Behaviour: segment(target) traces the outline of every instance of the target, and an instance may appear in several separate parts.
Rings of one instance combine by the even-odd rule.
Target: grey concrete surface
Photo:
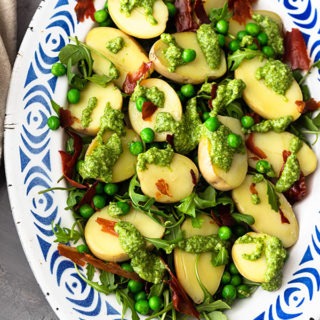
[[[12,216],[8,197],[6,181],[4,171],[4,165],[3,162],[0,166],[0,244],[0,320],[56,320],[58,319],[54,312],[49,305],[38,285],[32,273],[24,253],[22,249]],[[41,0],[17,0],[18,47],[22,40],[25,32],[34,13]]]

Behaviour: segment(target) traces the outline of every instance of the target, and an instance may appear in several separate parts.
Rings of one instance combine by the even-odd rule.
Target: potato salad
[[[200,319],[228,319],[224,311],[230,309],[240,299],[250,299],[256,289],[275,292],[282,286],[282,268],[289,259],[288,253],[299,237],[299,222],[293,205],[308,195],[308,177],[317,169],[317,158],[310,142],[310,133],[319,133],[320,120],[317,114],[320,104],[311,97],[305,80],[312,69],[320,66],[310,61],[302,34],[298,29],[285,30],[281,18],[275,12],[254,10],[253,1],[244,1],[249,5],[239,9],[239,1],[216,1],[108,0],[102,8],[96,8],[92,16],[95,23],[82,42],[75,36],[61,49],[58,61],[52,65],[52,74],[68,80],[67,105],[61,106],[51,101],[56,114],[48,118],[48,127],[53,130],[64,128],[66,140],[65,149],[60,151],[63,175],[66,181],[68,194],[66,213],[74,216],[73,226],[53,225],[59,253],[73,261],[80,277],[95,289],[107,295],[115,294],[125,316],[135,320],[141,317],[171,319],[184,315]]]

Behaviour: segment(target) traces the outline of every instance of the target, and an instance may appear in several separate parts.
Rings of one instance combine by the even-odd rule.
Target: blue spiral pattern
[[[80,278],[74,267],[73,263],[59,255],[53,242],[54,236],[51,227],[52,220],[56,223],[63,223],[63,204],[59,203],[54,190],[40,195],[40,191],[54,186],[52,167],[52,161],[57,161],[57,155],[51,152],[52,146],[56,143],[54,133],[48,130],[46,123],[52,111],[50,102],[56,93],[57,79],[51,75],[50,70],[52,64],[58,60],[58,54],[60,50],[68,41],[68,36],[77,34],[77,20],[73,9],[76,4],[76,0],[56,0],[51,14],[49,18],[43,35],[36,48],[25,79],[23,91],[23,122],[19,131],[21,142],[19,146],[20,164],[20,171],[23,177],[25,192],[24,196],[29,200],[29,214],[35,227],[37,240],[43,256],[43,262],[47,267],[48,276],[52,277],[56,284],[55,290],[63,295],[74,315],[73,319],[121,319],[120,308],[116,303],[114,297],[108,297],[95,291]],[[306,249],[301,259],[298,269],[294,272],[286,285],[284,293],[275,296],[274,303],[252,320],[303,319],[309,303],[316,295],[319,299],[320,285],[320,272],[315,266],[320,264],[320,225],[315,225]],[[308,44],[312,60],[320,60],[320,40],[317,32],[310,34],[310,30],[320,30],[318,20],[319,10],[316,6],[317,0],[278,0],[279,5],[283,6],[295,25],[301,29]]]

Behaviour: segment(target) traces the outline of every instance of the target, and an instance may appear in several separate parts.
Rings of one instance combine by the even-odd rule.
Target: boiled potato
[[[106,104],[109,103],[112,108],[117,110],[121,110],[123,101],[121,92],[113,83],[109,83],[106,87],[103,87],[93,83],[89,82],[85,88],[81,93],[80,99],[78,103],[69,105],[68,109],[71,113],[73,120],[71,127],[78,132],[89,135],[96,135],[99,130],[100,126],[100,119],[103,115]],[[83,110],[88,106],[89,99],[93,97],[97,97],[97,103],[91,114],[90,118],[92,119],[88,127],[84,127],[81,123],[82,114]]]
[[[95,256],[103,260],[117,262],[123,261],[129,258],[122,248],[119,242],[119,238],[117,236],[102,230],[102,226],[97,222],[97,218],[100,218],[112,221],[127,221],[133,224],[144,237],[160,238],[164,235],[165,228],[159,224],[142,212],[131,208],[130,212],[127,214],[118,218],[111,217],[108,213],[108,206],[93,214],[89,219],[85,227],[84,235],[87,244],[89,248]],[[151,247],[151,243],[147,246]]]
[[[268,234],[276,237],[280,239],[285,247],[290,247],[297,241],[299,233],[299,228],[297,220],[293,210],[291,206],[282,193],[277,193],[279,198],[280,210],[277,212],[272,209],[269,203],[267,191],[267,182],[263,181],[256,184],[253,183],[253,176],[248,174],[243,183],[238,187],[232,190],[232,197],[240,213],[252,215],[255,220],[254,224],[250,226],[254,231]],[[251,192],[253,185],[260,199],[260,204],[254,204],[251,197],[253,192]]]
[[[266,60],[260,61],[262,60],[258,57],[251,60],[244,60],[235,71],[235,79],[241,79],[245,82],[246,86],[243,92],[243,97],[245,101],[251,108],[251,109],[264,118],[269,119],[276,119],[285,116],[292,116],[295,121],[301,114],[297,102],[302,102],[303,98],[301,90],[297,82],[294,79],[292,84],[285,94],[285,97],[277,93],[265,85],[263,80],[258,80],[255,75],[257,69],[265,64]]]
[[[140,7],[133,9],[129,16],[121,12],[120,7],[121,5],[119,0],[108,0],[108,10],[112,19],[119,29],[128,34],[137,38],[148,39],[156,37],[163,33],[165,29],[168,18],[168,11],[167,7],[163,1],[159,0],[155,0],[153,7],[153,16],[157,22],[156,24],[151,23],[146,16],[143,8]]]
[[[177,277],[182,286],[194,302],[198,304],[202,302],[204,298],[204,294],[197,279],[195,270],[197,257],[197,254],[189,253],[177,248],[174,251],[174,263]],[[213,295],[217,291],[224,270],[224,266],[213,266],[211,262],[211,253],[209,252],[199,254],[197,268],[200,279],[205,288]],[[206,215],[201,215],[202,223],[200,228],[194,228],[192,225],[192,219],[188,218],[182,225],[181,228],[185,233],[186,238],[198,235],[209,236],[207,235],[217,234],[219,226],[213,221],[213,219]]]
[[[242,254],[250,254],[256,250],[257,244],[253,243],[238,243],[236,241],[232,248],[232,258],[240,274],[247,279],[251,281],[260,283],[266,281],[265,276],[267,269],[267,261],[264,253],[259,259],[255,260],[249,260],[244,258]],[[248,235],[252,237],[268,237],[268,235],[253,232],[249,232]]]
[[[251,133],[250,139],[255,147],[259,148],[268,157],[264,158],[271,164],[273,169],[278,177],[282,168],[284,162],[282,153],[289,150],[290,142],[294,135],[288,132],[277,133],[272,131],[265,133]],[[317,158],[314,152],[307,144],[303,142],[302,146],[297,153],[297,158],[299,162],[301,172],[306,176],[312,173],[316,169],[317,165]],[[249,150],[248,151],[248,158],[250,167],[255,168],[256,164],[258,160],[256,155]]]
[[[198,179],[199,175],[197,167],[190,159],[185,156],[175,153],[169,166],[162,166],[154,164],[148,164],[146,169],[144,170],[137,168],[137,173],[143,193],[150,197],[155,198],[157,202],[166,203],[173,203],[183,199],[191,194]]]
[[[233,189],[241,184],[245,178],[247,171],[247,156],[246,152],[242,154],[243,153],[235,153],[231,167],[227,172],[220,168],[216,165],[211,163],[210,151],[211,147],[211,143],[207,137],[203,136],[200,140],[198,148],[198,159],[199,169],[205,180],[216,189],[224,191]],[[218,116],[220,122],[228,127],[235,133],[241,135],[244,139],[241,129],[241,125],[238,119],[222,116]]]
[[[140,141],[139,137],[134,131],[130,129],[126,129],[126,135],[121,138],[123,152],[122,153],[115,164],[112,171],[112,182],[117,183],[128,179],[135,174],[135,169],[137,157],[131,154],[129,147],[130,143],[136,141]],[[94,138],[87,150],[86,155],[90,155],[98,144],[97,138]],[[106,140],[111,136],[112,132],[109,131],[104,134],[104,139]]]
[[[91,54],[94,61],[93,64],[93,70],[98,74],[109,74],[110,62],[111,61],[120,73],[119,78],[113,81],[121,89],[128,73],[133,73],[137,71],[143,63],[150,62],[143,48],[132,38],[125,33],[118,29],[110,27],[98,27],[90,30],[87,35],[85,41],[88,46],[95,50],[91,50]],[[119,52],[115,54],[108,50],[106,46],[109,41],[114,39],[117,37],[121,37],[124,41],[124,47]],[[151,68],[150,73],[153,72]]]
[[[142,116],[142,112],[138,111],[136,107],[136,104],[131,98],[129,102],[128,112],[131,124],[134,130],[139,134],[144,128],[148,127],[154,130],[157,114],[160,112],[166,112],[171,114],[176,121],[180,121],[182,117],[182,106],[179,98],[175,90],[165,81],[160,79],[154,78],[151,78],[140,81],[140,85],[147,88],[156,87],[164,93],[165,97],[164,107],[159,107],[150,118],[143,120]],[[155,132],[155,141],[165,141],[168,133],[166,132],[159,133]]]
[[[186,83],[199,84],[209,79],[215,79],[220,77],[226,73],[226,61],[224,53],[221,50],[221,62],[218,69],[211,69],[207,63],[204,55],[198,43],[195,32],[181,32],[173,34],[177,44],[182,48],[188,48],[196,50],[196,59],[193,61],[184,65],[178,66],[174,72],[169,72],[168,69],[169,65],[166,58],[165,59],[164,51],[168,46],[161,39],[155,42],[150,51],[149,56],[150,60],[153,61],[155,70],[162,75],[167,78],[179,83]]]

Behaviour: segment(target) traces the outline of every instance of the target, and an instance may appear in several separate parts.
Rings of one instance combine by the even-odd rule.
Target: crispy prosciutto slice
[[[79,22],[83,22],[86,18],[90,18],[94,21],[95,21],[94,16],[95,9],[94,5],[93,0],[77,0],[77,3],[75,7],[75,11],[76,13],[77,19]]]
[[[228,0],[228,6],[229,10],[233,12],[233,19],[241,24],[245,24],[246,21],[252,17],[252,5],[257,1],[255,0]]]
[[[292,69],[308,70],[310,66],[310,59],[307,51],[307,47],[303,37],[303,35],[299,29],[294,28],[290,31],[287,31],[284,39],[285,53],[283,58],[285,62],[289,63]]]
[[[198,27],[197,23],[193,20],[193,16],[192,14],[193,12],[191,2],[190,0],[175,0],[174,4],[177,10],[175,17],[175,27],[176,25],[177,32],[189,31],[193,31],[197,29]]]
[[[65,257],[69,259],[78,265],[83,267],[87,263],[88,263],[101,270],[109,272],[126,278],[131,279],[138,281],[142,281],[140,277],[134,272],[130,272],[125,270],[119,265],[113,262],[105,262],[92,256],[92,255],[86,253],[82,253],[78,252],[76,248],[72,247],[59,243],[58,246],[58,251],[60,255]]]
[[[196,15],[197,18],[199,19],[200,23],[204,23],[209,24],[211,22],[205,10],[203,5],[203,1],[201,0],[195,0],[194,5],[194,11]]]

